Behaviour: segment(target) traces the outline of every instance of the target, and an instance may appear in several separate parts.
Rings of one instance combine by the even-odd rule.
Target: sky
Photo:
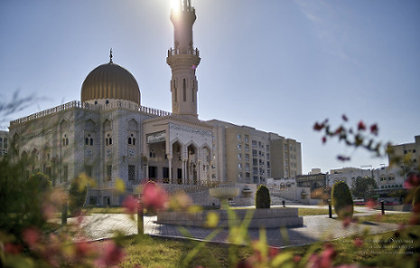
[[[386,158],[376,158],[360,149],[347,148],[333,140],[322,145],[321,135],[312,129],[315,122],[328,118],[333,125],[340,123],[342,114],[346,114],[350,125],[356,125],[361,119],[369,125],[375,123],[379,126],[378,140],[397,144],[414,142],[414,136],[420,135],[420,1],[371,0],[337,1],[310,0],[306,1],[250,0],[191,0],[198,16],[194,26],[194,46],[200,50],[201,62],[197,69],[199,118],[203,120],[217,119],[276,133],[282,136],[295,139],[302,144],[303,174],[320,167],[323,172],[342,167],[378,167],[389,162]],[[171,0],[75,0],[71,1],[41,0],[1,0],[0,5],[0,104],[9,102],[17,91],[20,97],[33,97],[33,102],[23,110],[0,119],[0,128],[7,129],[9,121],[80,98],[81,86],[88,73],[96,67],[109,61],[109,49],[113,49],[113,61],[131,72],[139,83],[142,105],[170,111],[170,69],[166,62],[167,50],[173,46],[173,27],[169,19]],[[353,160],[345,163],[336,160],[337,154],[349,154]]]

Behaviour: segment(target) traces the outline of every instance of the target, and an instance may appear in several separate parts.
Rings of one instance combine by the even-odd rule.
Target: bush
[[[46,198],[51,189],[51,184],[47,176],[41,173],[32,174],[27,171],[27,167],[30,163],[28,161],[20,160],[12,162],[8,158],[4,158],[0,163],[0,233],[7,233],[17,237],[21,235],[23,231],[29,227],[37,228],[42,230],[46,228],[47,221],[43,213],[43,206]]]
[[[342,219],[348,217],[352,217],[353,215],[353,202],[351,194],[349,189],[346,183],[341,181],[342,182],[337,182],[333,185],[332,190],[331,196],[332,200],[332,204],[334,207],[335,212],[341,220]]]
[[[255,200],[256,208],[270,208],[271,201],[269,191],[267,187],[263,185],[260,185],[257,190]]]
[[[412,203],[413,210],[416,206],[420,206],[420,186],[416,188],[413,194]]]
[[[83,182],[82,177],[78,177],[72,180],[69,191],[69,209],[71,216],[76,216],[81,210],[84,204],[85,204],[87,192],[87,184]]]

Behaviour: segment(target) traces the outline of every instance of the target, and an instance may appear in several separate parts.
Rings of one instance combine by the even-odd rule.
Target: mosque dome
[[[112,54],[111,54],[109,63],[98,66],[88,74],[82,85],[81,96],[81,101],[84,102],[92,100],[105,99],[118,99],[131,101],[139,105],[140,105],[140,91],[137,83],[133,75],[128,71],[122,67],[112,62]]]

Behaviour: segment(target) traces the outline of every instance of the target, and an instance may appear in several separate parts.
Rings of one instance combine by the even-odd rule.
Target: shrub
[[[412,203],[413,210],[416,206],[420,206],[420,186],[418,186],[415,190],[413,194]]]
[[[256,208],[270,208],[271,201],[269,191],[267,187],[263,185],[260,185],[257,190],[255,200]]]
[[[332,199],[332,204],[334,207],[335,212],[338,216],[338,217],[342,219],[348,217],[352,217],[353,213],[353,202],[351,194],[349,189],[346,183],[341,181],[340,182],[336,182],[333,186],[331,195]]]
[[[81,177],[78,177],[73,180],[72,180],[69,191],[69,210],[71,215],[74,216],[78,214],[85,203],[86,199],[87,191],[87,186],[81,179]]]

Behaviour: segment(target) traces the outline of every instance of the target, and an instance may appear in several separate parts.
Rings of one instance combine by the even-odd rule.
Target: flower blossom
[[[165,190],[156,184],[152,182],[148,182],[144,187],[142,192],[141,201],[145,208],[156,209],[165,209],[168,201],[168,195]]]
[[[137,213],[139,209],[139,204],[138,199],[132,196],[133,195],[128,195],[124,200],[122,205],[125,209],[127,213],[132,214]]]

